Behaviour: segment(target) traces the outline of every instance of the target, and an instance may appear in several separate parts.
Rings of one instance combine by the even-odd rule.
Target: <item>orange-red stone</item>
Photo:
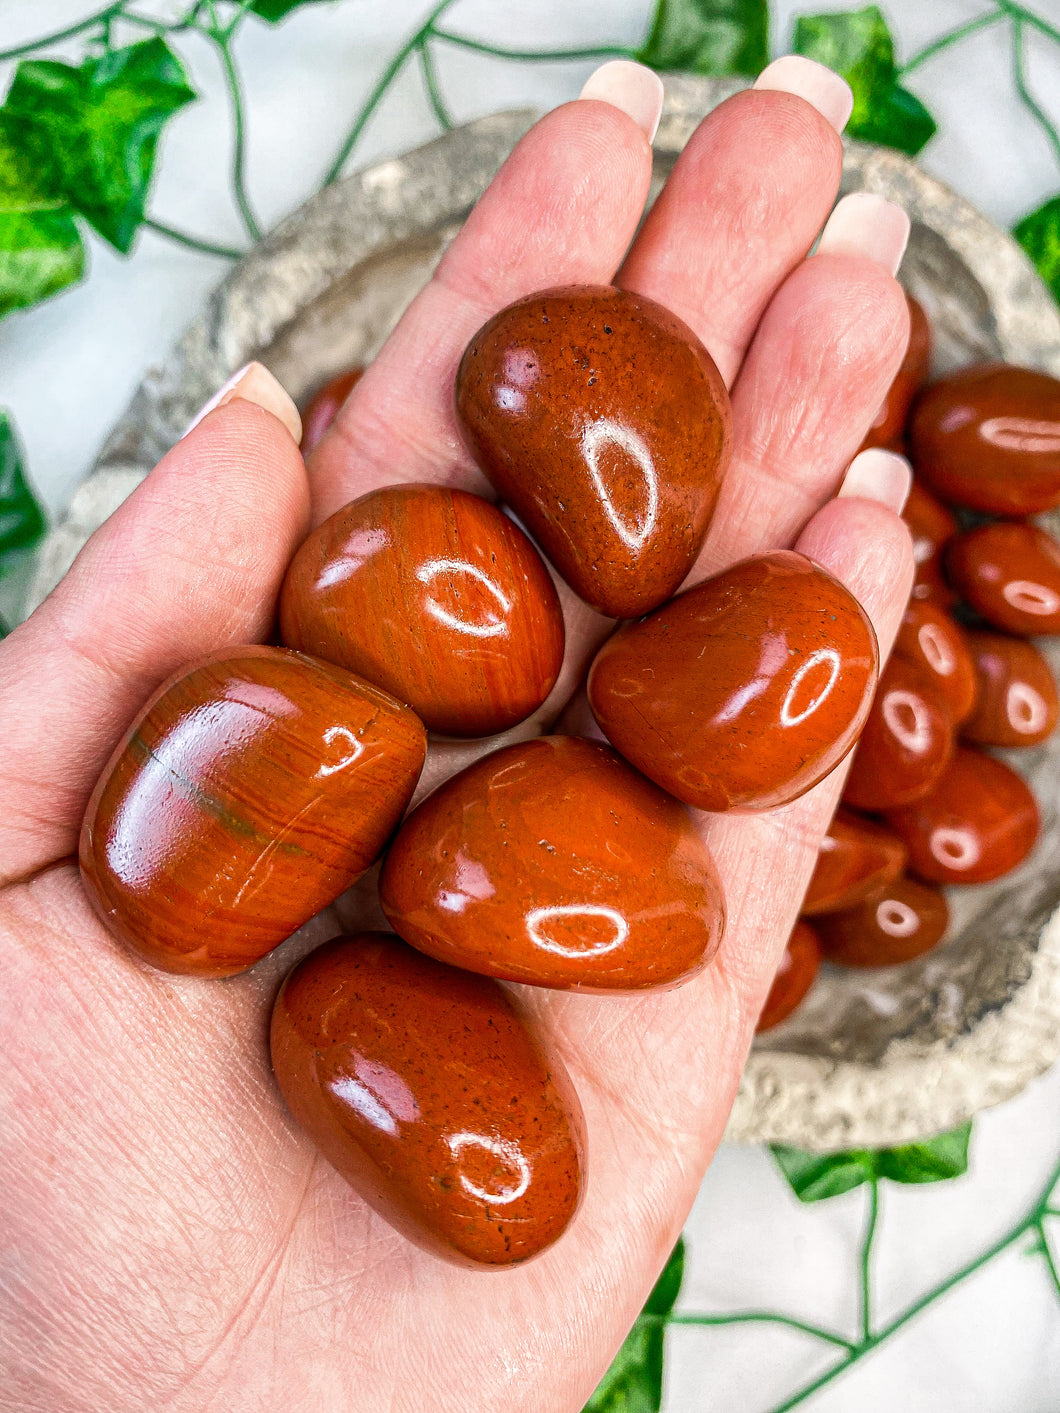
[[[320,388],[310,401],[302,415],[302,429],[301,450],[307,457],[331,425],[349,394],[365,371],[362,367],[355,367],[337,375]]]
[[[962,728],[964,736],[977,744],[1010,748],[1037,745],[1047,739],[1056,726],[1060,709],[1056,684],[1049,663],[1033,644],[1024,640],[987,632],[969,632],[967,638],[977,673],[979,686],[976,710]]]
[[[876,823],[840,808],[821,842],[817,864],[802,905],[802,915],[809,916],[850,908],[880,887],[892,882],[904,870],[907,854],[904,844],[891,831]]]
[[[878,651],[872,624],[858,602],[834,577],[802,555],[783,550],[745,561],[678,597],[642,621],[622,628],[601,648],[588,677],[589,702],[604,733],[631,763],[675,796],[704,810],[767,809],[797,798],[827,775],[851,749],[867,716],[877,679]]]
[[[1002,762],[973,749],[959,747],[945,772],[927,795],[910,806],[888,813],[887,822],[909,848],[909,868],[921,878],[934,883],[978,883],[991,881],[1012,871],[1026,858],[1038,837],[1040,826],[1038,809],[1033,795],[1023,779]]]
[[[310,954],[290,973],[275,1002],[271,1031],[272,1062],[279,1086],[294,1116],[329,1161],[372,1207],[416,1243],[461,1264],[510,1265],[536,1255],[560,1236],[575,1213],[582,1191],[583,1120],[576,1095],[559,1057],[546,1052],[514,999],[498,983],[449,968],[418,954],[384,933],[336,938]]]
[[[932,339],[930,325],[924,308],[917,300],[907,294],[910,319],[910,336],[907,351],[897,374],[860,448],[881,447],[900,450],[907,418],[915,396],[927,378],[930,366]]]
[[[541,292],[518,301],[493,317],[471,340],[456,375],[457,411],[471,452],[500,495],[514,508],[572,589],[601,613],[621,618],[638,616],[661,603],[677,589],[693,564],[706,531],[730,454],[731,412],[723,380],[705,347],[681,320],[646,297],[605,286],[576,286]]]
[[[948,706],[953,725],[958,727],[969,717],[976,702],[977,678],[971,653],[961,629],[944,608],[928,600],[912,598],[901,621],[893,652],[896,657],[904,657],[922,669],[931,679]]]
[[[184,670],[161,687],[138,716],[106,766],[87,807],[79,854],[86,892],[108,927],[144,959],[165,970],[223,977],[247,969],[343,892],[377,857],[408,804],[425,758],[426,733],[415,715],[381,690],[323,662],[277,648],[249,647],[225,652]]]
[[[817,975],[821,959],[821,947],[816,931],[802,920],[796,922],[783,954],[771,988],[756,1027],[758,1034],[771,1029],[792,1014],[808,993]]]
[[[949,911],[945,898],[939,890],[904,875],[875,891],[850,910],[832,913],[816,921],[824,957],[831,962],[850,967],[880,967],[901,964],[929,951],[941,941],[948,925]]]
[[[986,513],[1012,518],[1038,513],[1060,504],[1060,381],[1040,371],[996,362],[962,368],[928,387],[918,400],[910,422],[910,443],[916,470],[944,500]]]
[[[896,656],[889,661],[882,672],[877,693],[853,758],[843,797],[845,803],[859,809],[874,811],[890,809],[909,802],[927,793],[946,767],[953,750],[953,724],[948,708],[932,679],[914,663]]]
[[[372,681],[412,707],[431,730],[458,736],[481,736],[503,731],[531,714],[544,701],[559,675],[564,650],[564,626],[558,598],[548,571],[527,536],[500,509],[479,497],[443,486],[400,485],[371,492],[336,512],[305,541],[291,563],[280,598],[280,631],[286,645],[320,656]]]
[[[1060,633],[1060,543],[1045,531],[1032,524],[994,523],[980,526],[956,538],[948,547],[946,563],[950,580],[966,600],[988,623],[1002,630],[1023,636]]]
[[[413,946],[447,963],[499,978],[564,989],[627,990],[673,984],[701,968],[719,946],[724,924],[724,899],[714,863],[687,810],[640,775],[604,744],[554,735],[504,748],[476,762],[432,793],[403,824],[387,856],[380,881],[380,898],[391,926]]]
[[[948,543],[958,534],[959,528],[956,520],[950,511],[929,492],[918,478],[914,477],[909,496],[901,516],[909,526],[912,537],[915,566],[915,579],[912,598],[931,600],[944,607],[952,603],[955,597],[946,580],[943,571],[943,554]]]

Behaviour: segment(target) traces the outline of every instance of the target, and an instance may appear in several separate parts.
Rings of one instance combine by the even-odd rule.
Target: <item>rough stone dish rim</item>
[[[428,238],[462,218],[502,160],[538,115],[529,110],[489,115],[397,158],[375,164],[320,192],[286,219],[236,265],[159,368],[148,371],[67,511],[42,548],[28,604],[36,606],[66,570],[86,538],[131,491],[180,435],[197,409],[231,372],[254,356],[263,356],[296,317],[349,271],[381,248]],[[756,1048],[750,1055],[725,1135],[730,1141],[786,1143],[817,1151],[853,1146],[887,1146],[931,1135],[1015,1094],[1060,1054],[1060,916],[1056,911],[1029,952],[1029,976],[1003,1006],[981,1016],[970,1031],[930,1042],[896,1038],[874,1065]],[[1020,247],[979,212],[895,151],[846,143],[844,189],[877,189],[902,201],[913,218],[947,212],[946,240],[990,290],[1003,292],[998,329],[1008,347],[1029,349],[1025,358],[1060,375],[1060,315]],[[667,167],[705,113],[745,83],[678,75],[666,79],[666,103],[655,145],[656,158]]]

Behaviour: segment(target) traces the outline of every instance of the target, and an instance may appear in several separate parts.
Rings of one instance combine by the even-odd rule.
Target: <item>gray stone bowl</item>
[[[954,921],[950,938],[938,952],[894,970],[860,973],[827,968],[799,1013],[755,1044],[729,1125],[730,1140],[783,1142],[814,1150],[895,1144],[934,1134],[1017,1092],[1060,1053],[1060,871],[1057,817],[1060,739],[1011,760],[1032,783],[1045,815],[1043,840],[1021,871],[993,885],[952,891]],[[39,601],[66,569],[82,543],[175,441],[195,411],[232,371],[254,356],[263,360],[299,400],[337,370],[371,359],[534,113],[510,112],[483,118],[408,154],[364,170],[319,194],[281,224],[231,272],[160,368],[150,370],[41,555],[30,602]],[[846,151],[844,190],[870,189],[902,203],[914,223],[901,278],[927,307],[936,331],[938,370],[990,356],[1060,372],[1060,313],[1016,243],[958,197],[895,152],[848,143]],[[668,80],[665,111],[655,146],[655,191],[701,117],[741,84],[681,77]],[[1060,644],[1045,647],[1060,670]]]

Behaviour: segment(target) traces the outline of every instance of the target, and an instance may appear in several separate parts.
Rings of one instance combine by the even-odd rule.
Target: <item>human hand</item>
[[[117,738],[156,684],[192,658],[269,634],[282,573],[305,531],[351,498],[396,479],[441,481],[489,493],[463,449],[452,412],[452,379],[462,347],[490,313],[549,284],[618,282],[673,309],[703,338],[733,390],[736,449],[694,580],[754,552],[793,544],[832,570],[865,604],[888,651],[913,572],[908,536],[896,513],[906,487],[897,461],[860,463],[840,499],[832,499],[901,359],[907,335],[906,303],[893,277],[908,226],[898,211],[867,197],[842,204],[810,259],[805,258],[838,192],[846,86],[806,60],[784,60],[700,125],[639,235],[658,100],[658,80],[633,66],[608,66],[589,83],[596,96],[549,113],[518,146],[304,469],[293,406],[264,370],[255,370],[179,444],[92,540],[54,595],[0,647],[0,950],[4,973],[0,1245],[5,1253],[0,1342],[7,1378],[0,1405],[24,1413],[395,1410],[577,1412],[608,1364],[674,1242],[724,1127],[754,1026],[840,788],[841,770],[795,804],[762,816],[699,816],[725,884],[730,922],[720,953],[704,972],[674,992],[598,997],[524,989],[523,996],[577,1084],[588,1124],[587,1196],[572,1228],[529,1265],[489,1274],[455,1268],[411,1246],[374,1215],[291,1124],[269,1072],[265,1024],[278,979],[309,946],[339,930],[331,910],[250,972],[220,983],[150,971],[109,937],[85,901],[73,856],[86,799]],[[568,653],[561,684],[526,733],[554,719],[610,625],[565,593]],[[347,925],[376,922],[368,888],[358,887],[337,909]],[[481,745],[434,749],[425,780],[435,783]]]

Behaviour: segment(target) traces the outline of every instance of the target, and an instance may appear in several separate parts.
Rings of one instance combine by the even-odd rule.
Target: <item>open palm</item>
[[[545,285],[618,282],[672,308],[701,336],[733,390],[735,458],[694,579],[754,552],[793,544],[835,572],[865,604],[888,650],[909,588],[912,555],[892,496],[832,498],[905,350],[906,304],[892,275],[903,237],[900,214],[880,203],[841,208],[813,258],[806,258],[837,196],[842,150],[834,125],[804,97],[841,94],[795,61],[780,61],[766,85],[728,101],[702,123],[638,234],[652,167],[646,120],[598,98],[571,103],[546,116],[519,145],[305,467],[282,420],[243,396],[207,415],[92,540],[55,594],[0,649],[0,1011],[6,1063],[0,1076],[0,1313],[1,1407],[25,1413],[294,1410],[574,1413],[600,1378],[675,1240],[723,1129],[752,1031],[840,786],[836,776],[795,804],[762,816],[700,818],[725,882],[730,925],[720,954],[701,976],[671,993],[599,997],[523,991],[577,1083],[588,1122],[588,1195],[570,1231],[527,1266],[488,1274],[455,1268],[412,1247],[375,1216],[291,1124],[270,1075],[265,1028],[277,980],[310,945],[337,930],[334,917],[320,918],[251,972],[222,982],[164,975],[142,966],[107,935],[86,904],[73,858],[81,815],[99,770],[126,724],[157,683],[193,657],[269,634],[282,572],[307,529],[353,497],[396,480],[441,481],[489,493],[460,443],[452,411],[452,377],[463,345],[489,314]],[[562,682],[528,731],[555,718],[609,624],[566,594],[568,652]],[[379,923],[364,885],[340,904],[345,923]],[[478,746],[434,750],[426,778],[432,783]]]

